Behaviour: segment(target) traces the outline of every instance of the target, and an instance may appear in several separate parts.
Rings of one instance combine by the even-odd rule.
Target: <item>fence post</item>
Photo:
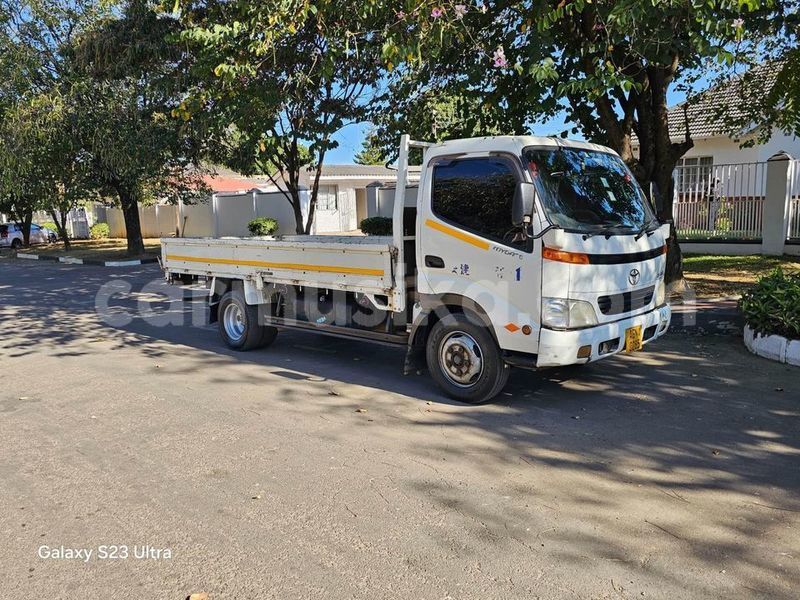
[[[213,237],[218,239],[219,235],[219,225],[218,204],[217,195],[215,192],[212,196]]]
[[[769,255],[783,255],[787,235],[789,207],[792,158],[787,152],[779,152],[768,159],[767,163],[766,186],[766,194],[763,209],[762,240],[762,253]]]
[[[378,204],[379,192],[383,184],[375,183],[370,183],[366,188],[366,217],[374,217],[379,215],[379,208]]]

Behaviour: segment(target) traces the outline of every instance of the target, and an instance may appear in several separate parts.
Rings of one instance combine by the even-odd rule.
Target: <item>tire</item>
[[[16,238],[12,240],[11,245],[11,249],[14,250],[18,250],[22,247],[22,243],[20,239]]]
[[[263,326],[258,324],[258,307],[246,304],[243,293],[239,291],[229,291],[222,298],[218,306],[218,329],[220,334],[227,346],[234,350],[241,351],[247,351],[267,346],[273,342],[277,335],[277,328],[269,326]]]
[[[510,368],[503,360],[499,349],[491,333],[484,327],[475,323],[464,314],[456,313],[446,316],[436,323],[432,329],[427,342],[426,355],[429,372],[441,389],[449,396],[457,400],[471,404],[479,404],[491,400],[505,387],[510,373]]]

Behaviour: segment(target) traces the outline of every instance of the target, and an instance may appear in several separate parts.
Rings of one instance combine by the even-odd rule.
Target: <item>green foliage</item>
[[[362,143],[362,149],[355,155],[354,160],[355,164],[368,165],[383,165],[387,162],[384,156],[383,150],[379,147],[379,143],[374,130],[366,136]]]
[[[792,339],[800,339],[800,273],[787,274],[779,266],[769,274],[760,278],[754,288],[744,293],[739,305],[749,326],[755,331],[763,335],[777,334]]]
[[[179,48],[188,50],[193,65],[189,73],[190,92],[172,114],[203,129],[211,147],[217,149],[213,160],[246,174],[264,173],[283,190],[294,210],[297,233],[308,233],[313,222],[320,170],[327,152],[338,145],[332,136],[346,124],[364,120],[366,102],[381,77],[379,36],[375,32],[383,28],[385,14],[374,5],[350,2],[345,0],[266,2],[231,2],[220,0],[164,0],[164,10],[180,9],[181,31],[172,37]],[[311,177],[311,203],[307,221],[303,222],[301,182],[308,172]]]
[[[360,228],[362,232],[368,235],[385,236],[392,235],[393,231],[393,222],[392,218],[376,216],[363,219],[360,224]]]
[[[54,222],[45,222],[40,226],[51,231],[57,234],[58,235],[59,234],[57,226]]]
[[[256,236],[271,236],[278,230],[279,224],[276,219],[267,217],[260,217],[250,221],[248,224],[248,229],[251,235]]]
[[[110,233],[110,228],[108,224],[103,222],[99,222],[94,224],[90,228],[90,238],[95,240],[100,239],[105,239],[109,237]]]

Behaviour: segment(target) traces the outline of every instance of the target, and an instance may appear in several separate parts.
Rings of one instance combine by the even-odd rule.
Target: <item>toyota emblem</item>
[[[632,269],[629,274],[629,275],[628,279],[631,285],[635,285],[639,282],[640,278],[640,271],[637,269]]]

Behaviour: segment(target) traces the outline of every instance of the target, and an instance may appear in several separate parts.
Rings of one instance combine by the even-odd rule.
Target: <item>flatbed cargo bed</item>
[[[266,282],[373,294],[390,295],[395,285],[395,250],[390,236],[285,236],[278,238],[162,238],[162,266],[168,274],[184,274],[252,280],[259,279]]]

